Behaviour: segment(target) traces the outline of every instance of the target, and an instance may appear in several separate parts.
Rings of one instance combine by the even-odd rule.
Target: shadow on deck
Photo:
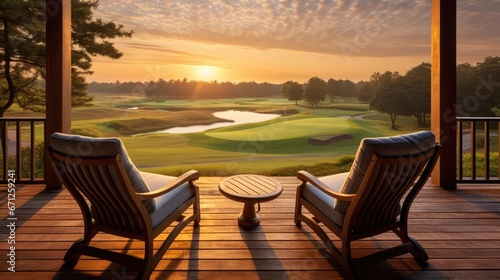
[[[238,227],[236,218],[242,209],[242,204],[228,199],[220,194],[217,187],[221,177],[203,177],[196,182],[200,186],[202,219],[200,228],[189,226],[180,234],[153,273],[150,279],[342,279],[318,238],[306,225],[299,229],[294,225],[293,214],[297,179],[293,177],[275,177],[284,187],[283,193],[275,200],[261,204],[261,225],[251,230]],[[387,261],[360,271],[360,279],[500,279],[500,185],[460,185],[456,191],[448,191],[428,184],[421,192],[413,204],[410,214],[410,235],[417,239],[428,252],[430,259],[426,267],[419,266],[409,254]],[[0,188],[2,227],[0,239],[0,278],[5,279],[133,279],[134,272],[105,261],[83,256],[72,272],[61,270],[64,254],[74,241],[83,235],[83,222],[77,205],[67,191],[52,192],[44,191],[43,186],[17,186],[14,216],[9,216],[7,192],[5,186]],[[141,242],[99,233],[94,240],[96,246],[137,255],[143,254]],[[392,234],[388,233],[354,243],[354,255],[361,255],[399,242]],[[16,217],[15,244],[9,244],[8,217]],[[15,273],[9,272],[7,260],[10,246],[15,246]]]

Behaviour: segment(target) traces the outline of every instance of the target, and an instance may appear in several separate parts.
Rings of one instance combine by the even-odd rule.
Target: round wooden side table
[[[260,223],[260,218],[256,212],[255,208],[255,204],[258,203],[270,201],[278,197],[282,192],[282,187],[280,183],[269,177],[259,175],[245,174],[224,178],[219,184],[219,190],[224,196],[232,200],[244,203],[243,209],[238,218],[238,224],[243,227],[257,227]]]

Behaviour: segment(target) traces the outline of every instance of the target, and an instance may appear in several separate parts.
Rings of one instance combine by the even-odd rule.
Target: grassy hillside
[[[72,133],[93,136],[116,136],[122,139],[134,163],[142,170],[177,175],[189,169],[197,169],[205,175],[222,176],[239,173],[254,173],[278,175],[294,175],[297,169],[316,170],[320,173],[338,172],[347,169],[362,138],[400,134],[424,129],[417,127],[415,118],[398,118],[398,130],[391,130],[389,116],[369,111],[367,104],[353,103],[324,103],[318,108],[311,108],[303,104],[296,105],[292,102],[280,98],[197,100],[162,100],[133,96],[95,95],[93,107],[73,108],[72,113]],[[282,116],[266,122],[238,125],[196,133],[174,134],[150,134],[134,136],[136,134],[161,130],[173,127],[212,123],[226,121],[215,117],[211,113],[230,109],[278,114]],[[14,116],[20,112],[13,110]],[[37,134],[44,131],[38,128]]]
[[[135,164],[143,170],[175,175],[183,172],[188,169],[196,169],[207,175],[227,175],[246,172],[266,174],[280,172],[294,173],[296,169],[321,164],[327,166],[344,155],[354,155],[361,139],[365,137],[391,135],[419,130],[413,118],[399,118],[398,123],[400,130],[391,130],[389,117],[369,111],[367,104],[349,103],[324,103],[322,107],[313,109],[301,104],[297,105],[282,98],[267,99],[171,100],[159,100],[137,97],[117,97],[103,95],[95,97],[95,106],[88,108],[80,108],[73,110],[72,132],[97,136],[118,136],[123,140]],[[239,125],[197,133],[175,134],[155,134],[132,136],[135,134],[175,127],[224,121],[213,116],[213,112],[229,109],[279,114],[283,116],[266,122]]]

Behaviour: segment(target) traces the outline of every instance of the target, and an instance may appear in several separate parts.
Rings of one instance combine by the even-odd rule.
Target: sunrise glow
[[[217,68],[209,66],[194,66],[194,76],[195,80],[206,81],[211,81],[216,80],[218,79],[217,72]]]
[[[349,79],[355,82],[369,79],[374,72],[397,71],[403,74],[416,65],[430,61],[430,21],[431,1],[410,1],[386,0],[366,1],[362,0],[344,1],[271,1],[267,0],[245,1],[173,1],[145,2],[129,0],[101,0],[95,13],[96,17],[122,24],[125,30],[134,30],[133,38],[117,38],[112,41],[124,55],[119,59],[113,60],[96,56],[93,61],[93,74],[88,80],[102,82],[184,79],[210,81],[249,81],[282,83],[289,80],[304,82],[315,76],[325,79]],[[500,31],[497,27],[500,16],[500,1],[471,0],[458,2],[457,19],[457,59],[459,63],[468,62],[472,64],[483,61],[485,56],[498,56],[497,50],[500,43]]]

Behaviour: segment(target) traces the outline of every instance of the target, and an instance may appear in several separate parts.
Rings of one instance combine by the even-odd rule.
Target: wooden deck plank
[[[202,177],[197,182],[200,187],[202,220],[200,228],[186,227],[160,262],[150,279],[342,279],[323,250],[324,246],[306,225],[298,229],[293,222],[295,191],[298,181],[293,177],[274,177],[283,184],[283,193],[275,200],[261,204],[261,226],[250,230],[239,228],[236,219],[244,205],[225,198],[218,191],[217,186],[222,177]],[[410,235],[419,241],[429,254],[430,259],[427,267],[421,267],[407,254],[360,271],[361,279],[430,279],[500,279],[500,186],[486,185],[460,185],[456,191],[448,191],[427,184],[415,201],[410,212]],[[0,231],[0,279],[119,279],[135,273],[108,262],[84,256],[73,271],[61,271],[62,258],[75,239],[82,237],[83,225],[79,208],[67,191],[46,191],[40,186],[18,186],[16,193],[16,274],[7,271],[8,232]],[[95,246],[120,252],[126,249],[128,253],[137,256],[143,255],[143,243],[106,234],[98,234],[93,242]],[[398,244],[397,238],[391,232],[353,243],[353,255],[360,256]],[[3,229],[7,223],[7,195],[4,187],[0,187],[0,215]],[[331,234],[335,244],[340,246],[338,239]],[[156,249],[162,244],[159,240],[153,244]],[[166,232],[158,237],[165,238]]]

